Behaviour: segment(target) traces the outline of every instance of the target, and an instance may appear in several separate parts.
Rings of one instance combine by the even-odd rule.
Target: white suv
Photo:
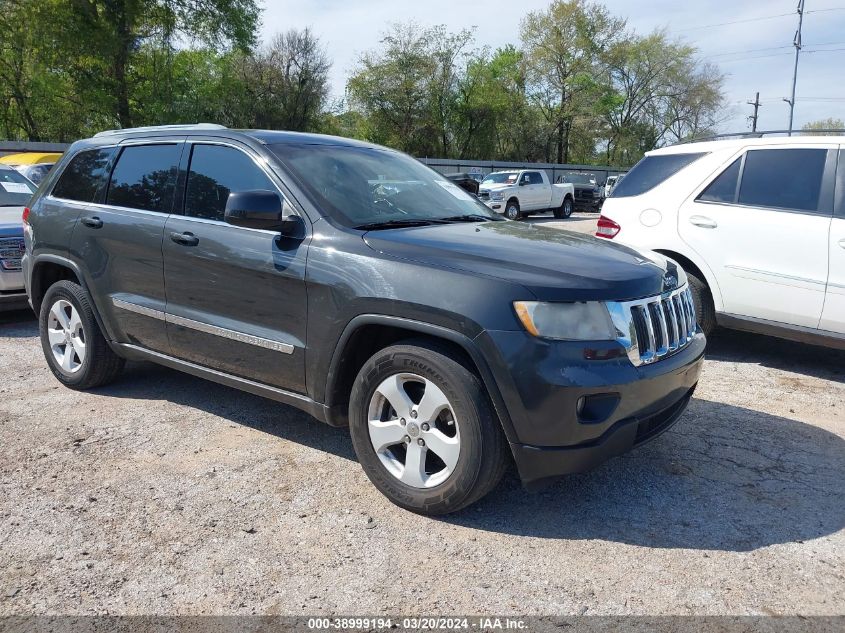
[[[715,141],[680,145],[649,152],[618,184],[603,208],[596,235],[659,252],[679,262],[689,275],[700,323],[706,333],[718,325],[778,336],[789,339],[845,348],[845,137],[796,136]]]

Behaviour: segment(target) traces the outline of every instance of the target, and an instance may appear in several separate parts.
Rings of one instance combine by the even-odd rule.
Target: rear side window
[[[749,150],[746,155],[738,201],[741,205],[768,207],[814,212],[818,211],[820,194],[827,156],[827,149],[798,148],[794,149],[781,149]]]
[[[167,213],[171,212],[178,164],[181,152],[181,145],[175,144],[127,146],[123,149],[112,172],[106,200],[106,204],[136,209]]]
[[[648,156],[639,161],[614,189],[611,195],[612,198],[630,197],[640,195],[652,189],[699,158],[705,155],[705,153],[684,153],[682,154],[675,154]]]
[[[185,214],[194,217],[224,221],[225,207],[230,193],[256,190],[277,191],[274,185],[249,156],[234,148],[224,146],[197,144],[193,148],[188,176],[185,204]]]
[[[94,202],[98,190],[102,185],[106,176],[106,171],[115,148],[112,147],[94,150],[87,150],[79,152],[67,165],[52,191],[52,196],[63,199],[84,202]]]
[[[723,203],[734,203],[736,196],[736,192],[741,163],[741,158],[738,158],[713,181],[699,196],[697,200],[701,201]]]

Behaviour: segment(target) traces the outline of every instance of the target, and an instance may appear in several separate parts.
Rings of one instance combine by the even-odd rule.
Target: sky
[[[797,0],[637,0],[603,0],[603,4],[615,15],[628,19],[628,27],[641,34],[665,27],[670,35],[698,48],[701,58],[719,66],[727,78],[724,85],[727,108],[720,132],[750,131],[748,117],[754,108],[747,104],[760,91],[759,130],[787,129],[790,106],[781,99],[790,97],[794,60],[793,38],[798,25]],[[412,20],[421,26],[444,24],[451,31],[475,27],[475,46],[501,47],[509,43],[518,44],[519,20],[527,12],[548,7],[549,0],[463,0],[264,0],[262,35],[266,40],[281,30],[310,27],[319,35],[333,63],[330,77],[334,96],[343,96],[346,80],[362,52],[377,47],[382,34],[390,23]],[[845,0],[806,0],[795,109],[795,129],[809,121],[832,117],[845,120]]]

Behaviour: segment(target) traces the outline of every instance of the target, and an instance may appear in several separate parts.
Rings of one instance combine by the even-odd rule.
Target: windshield
[[[447,179],[412,158],[391,150],[349,146],[277,144],[269,147],[286,169],[296,178],[316,204],[333,218],[345,226],[362,228],[367,225],[384,224],[436,223],[440,221],[477,220],[499,220],[491,211],[474,197]]]
[[[565,182],[576,184],[583,184],[588,185],[596,183],[595,176],[591,175],[583,174],[568,174],[564,176]]]
[[[498,172],[496,173],[492,173],[485,177],[481,184],[512,184],[516,183],[519,172]]]
[[[6,169],[0,169],[0,207],[15,206],[26,206],[31,198],[36,189],[35,185],[14,169],[8,168]]]

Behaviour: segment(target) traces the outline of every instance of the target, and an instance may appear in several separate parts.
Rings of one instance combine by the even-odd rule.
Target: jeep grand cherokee
[[[116,379],[126,359],[149,360],[300,408],[324,422],[350,428],[352,442],[363,469],[377,488],[400,507],[427,514],[450,513],[479,499],[493,488],[512,459],[526,485],[589,468],[659,434],[682,414],[697,383],[704,349],[683,270],[668,260],[588,236],[504,220],[451,182],[406,155],[368,143],[319,135],[264,131],[238,131],[204,124],[107,132],[72,145],[25,212],[25,275],[29,300],[39,316],[43,352],[55,378],[72,389],[90,389]]]

